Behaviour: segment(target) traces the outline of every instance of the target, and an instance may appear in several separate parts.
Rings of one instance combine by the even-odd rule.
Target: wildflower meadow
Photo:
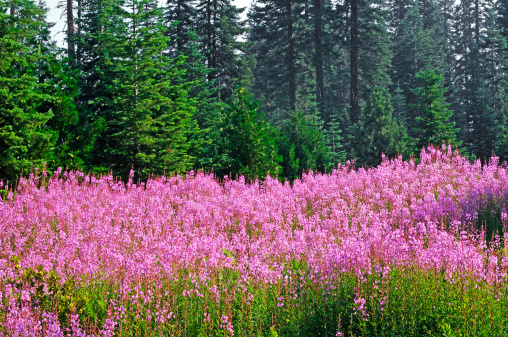
[[[218,180],[212,174],[192,173],[182,176],[152,178],[143,183],[123,183],[110,176],[95,177],[78,172],[35,173],[20,181],[14,189],[2,182],[0,207],[0,336],[372,336],[508,336],[508,253],[505,247],[508,203],[508,169],[493,158],[488,164],[472,163],[449,148],[423,150],[419,162],[384,159],[380,166],[367,169],[348,164],[339,166],[328,174],[305,174],[291,184],[269,176],[262,181],[246,182],[244,178]]]

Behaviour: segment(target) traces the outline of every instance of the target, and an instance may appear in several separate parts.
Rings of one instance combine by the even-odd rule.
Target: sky
[[[65,16],[61,18],[60,17],[62,14],[62,9],[57,8],[58,3],[63,1],[61,0],[46,0],[46,3],[49,10],[48,17],[48,21],[56,23],[56,24],[52,29],[52,34],[53,38],[57,43],[59,47],[65,47],[64,38],[65,36],[63,32],[64,26]],[[232,0],[233,4],[234,4],[238,7],[249,7],[252,0]],[[242,13],[246,16],[247,10]]]

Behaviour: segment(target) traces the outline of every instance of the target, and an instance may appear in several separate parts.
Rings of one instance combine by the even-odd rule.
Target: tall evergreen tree
[[[488,158],[494,147],[495,154],[499,156],[502,161],[508,160],[508,150],[506,141],[508,133],[508,80],[505,75],[508,68],[508,44],[507,39],[503,34],[502,22],[497,22],[503,18],[497,14],[504,10],[499,2],[496,6],[488,11],[485,22],[485,32],[482,43],[482,58],[485,63],[484,82],[484,86],[486,90],[484,98],[487,105],[482,114],[483,137],[477,137],[478,151],[477,157],[484,158]]]
[[[283,158],[283,166],[282,175],[291,180],[298,178],[304,172],[311,170],[322,172],[329,170],[337,163],[331,161],[333,155],[326,144],[326,140],[322,131],[322,125],[319,119],[314,116],[306,115],[299,111],[291,114],[290,118],[284,121],[280,133],[280,139],[279,152]],[[340,149],[336,149],[336,153],[340,153]]]
[[[250,25],[249,40],[253,45],[250,51],[256,58],[253,86],[255,95],[264,102],[264,108],[268,115],[269,120],[276,125],[280,125],[281,121],[288,118],[291,111],[295,111],[297,107],[297,78],[298,68],[296,45],[299,32],[296,31],[296,23],[301,12],[301,3],[297,1],[260,0],[254,4],[249,13]]]
[[[350,32],[349,42],[350,58],[349,62],[350,66],[350,119],[352,123],[358,122],[361,111],[361,105],[366,102],[371,91],[376,85],[381,86],[389,85],[391,81],[387,73],[390,64],[391,54],[389,47],[388,23],[389,19],[388,4],[386,0],[351,0],[349,3],[350,7],[350,11],[348,20]]]
[[[227,100],[233,93],[233,88],[237,86],[240,82],[245,82],[245,77],[249,74],[248,70],[242,67],[243,61],[243,56],[247,44],[239,39],[246,33],[245,22],[240,20],[240,15],[244,10],[243,8],[239,9],[229,0],[198,0],[196,4],[197,13],[195,29],[200,40],[201,53],[205,56],[207,67],[211,69],[208,75],[208,80],[214,81],[214,85],[219,89],[220,96]]]
[[[443,142],[455,146],[460,146],[461,142],[456,139],[458,129],[454,128],[456,123],[449,121],[454,112],[448,109],[450,104],[446,102],[444,94],[446,90],[442,85],[443,79],[443,75],[438,75],[432,70],[426,70],[418,73],[416,77],[419,85],[414,91],[417,97],[417,103],[410,106],[416,111],[416,126],[415,128],[418,133],[418,137],[416,141],[416,147],[417,154],[420,149],[429,145],[441,146]]]
[[[92,164],[112,168],[115,173],[126,177],[133,165],[140,177],[146,178],[150,174],[158,175],[176,171],[185,171],[193,165],[192,149],[196,144],[197,125],[193,118],[194,112],[193,102],[187,98],[188,84],[178,84],[182,71],[183,59],[171,60],[164,56],[169,39],[163,35],[165,29],[162,25],[161,12],[152,0],[129,0],[125,2],[102,2],[97,18],[100,25],[96,36],[92,36],[98,43],[97,49],[98,59],[95,66],[99,84],[103,90],[96,98],[91,100],[92,108],[96,109],[93,113],[103,120],[105,127],[96,143]],[[109,19],[104,22],[105,16]]]
[[[414,122],[416,117],[413,110],[405,108],[411,104],[415,104],[417,98],[414,93],[414,91],[417,85],[416,76],[420,71],[432,68],[437,70],[440,74],[444,74],[444,55],[441,43],[436,43],[436,38],[433,28],[425,28],[422,17],[421,11],[418,3],[414,1],[403,2],[399,1],[400,7],[397,12],[401,15],[392,24],[396,29],[392,38],[393,44],[393,52],[392,67],[390,73],[391,78],[395,84],[392,91],[394,100],[394,106],[396,115],[399,120],[407,124],[409,135],[415,138],[416,134]]]
[[[164,14],[165,24],[168,28],[164,34],[172,39],[169,41],[170,57],[175,57],[183,53],[184,55],[189,47],[190,40],[189,39],[189,33],[196,30],[196,26],[194,22],[198,14],[194,1],[184,0],[166,0],[166,7]]]
[[[66,19],[65,21],[66,29],[65,33],[66,35],[65,39],[67,40],[67,55],[70,60],[75,61],[75,39],[76,41],[75,32],[76,28],[74,16],[74,0],[67,0],[65,1],[60,1],[57,6],[57,8],[62,8],[65,14]],[[62,18],[64,15],[62,12]]]
[[[344,140],[342,134],[342,130],[341,123],[342,119],[347,115],[347,111],[343,111],[343,116],[339,116],[339,114],[334,111],[330,117],[327,127],[324,131],[324,137],[326,146],[328,146],[330,153],[330,161],[334,166],[339,163],[344,163],[347,158],[347,154],[343,146]]]
[[[390,95],[386,89],[375,87],[365,107],[362,111],[360,121],[354,128],[353,137],[353,157],[356,158],[358,164],[364,164],[370,166],[375,166],[382,162],[382,153],[389,157],[394,157],[398,155],[407,155],[408,150],[406,146],[407,136],[404,127],[398,121],[394,119]]]
[[[107,85],[108,79],[113,76],[108,70],[108,56],[114,54],[114,36],[122,36],[128,30],[121,14],[121,3],[111,0],[79,0],[78,15],[76,24],[79,28],[75,34],[75,41],[76,54],[79,60],[75,65],[76,77],[78,81],[79,93],[76,100],[79,116],[79,122],[80,128],[77,132],[82,148],[85,166],[96,171],[100,170],[101,164],[97,159],[96,153],[104,150],[103,140],[99,139],[100,132],[104,131],[108,108],[99,102],[99,98],[111,98],[111,92]],[[104,173],[108,169],[104,167]]]
[[[497,13],[497,19],[498,25],[500,29],[500,33],[507,41],[508,39],[508,3],[504,0],[498,0],[496,1]]]
[[[186,62],[182,65],[185,71],[177,82],[181,84],[189,83],[188,94],[189,98],[193,100],[193,105],[195,108],[195,118],[201,130],[199,135],[203,140],[202,146],[195,152],[197,166],[206,170],[212,170],[215,172],[225,172],[231,160],[225,150],[224,139],[221,132],[226,114],[226,103],[219,99],[218,94],[218,88],[213,85],[215,81],[208,81],[207,76],[211,69],[207,68],[204,61],[205,57],[199,52],[199,41],[195,31],[188,31],[188,46],[183,55]]]
[[[492,89],[499,86],[498,78],[499,65],[494,65],[500,57],[495,55],[495,45],[500,42],[496,32],[493,13],[489,14],[490,3],[482,0],[464,0],[456,7],[455,40],[456,65],[455,70],[455,81],[458,103],[454,108],[458,118],[457,123],[461,130],[459,136],[469,153],[482,158],[488,158],[494,146],[493,141],[494,119],[491,102],[493,102]]]
[[[14,0],[9,3],[0,3],[0,170],[2,178],[13,180],[17,179],[22,171],[28,172],[32,167],[40,167],[55,156],[55,142],[64,138],[63,125],[72,123],[73,114],[72,95],[68,90],[72,84],[61,70],[56,54],[56,50],[49,40],[49,28],[45,21],[46,11],[43,6],[37,6],[32,0]],[[60,125],[55,126],[55,115]]]
[[[243,88],[239,88],[236,92],[234,99],[230,102],[223,126],[223,133],[225,148],[229,158],[229,165],[225,167],[232,175],[239,174],[243,174],[250,178],[265,178],[268,172],[274,176],[278,175],[281,169],[280,164],[281,158],[278,154],[277,146],[275,142],[276,131],[268,124],[257,100]]]
[[[323,116],[324,108],[324,79],[323,42],[323,24],[324,0],[313,0],[314,31],[314,61],[316,85],[315,89],[316,93],[316,102],[318,107],[321,111],[321,116]]]

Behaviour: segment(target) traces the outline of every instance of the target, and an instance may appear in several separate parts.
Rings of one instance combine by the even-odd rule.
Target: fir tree
[[[350,34],[348,45],[350,52],[350,98],[349,102],[350,108],[350,119],[353,124],[357,122],[360,116],[362,104],[367,101],[370,93],[376,85],[381,86],[385,86],[391,83],[390,77],[386,74],[391,62],[391,52],[389,48],[389,38],[388,31],[389,15],[387,1],[383,0],[353,0],[349,2],[350,6],[349,20]]]
[[[399,6],[404,6],[403,11],[404,15],[395,22],[397,30],[392,38],[393,42],[393,66],[390,72],[391,79],[396,83],[392,91],[394,102],[395,113],[399,121],[406,123],[409,135],[415,138],[416,134],[414,122],[416,117],[411,109],[406,109],[405,105],[416,103],[416,97],[414,91],[417,85],[416,80],[416,74],[423,70],[431,68],[436,69],[438,73],[444,74],[444,55],[441,43],[436,43],[434,29],[430,27],[426,29],[423,21],[420,6],[415,2],[399,2]],[[402,12],[401,8],[398,12]]]
[[[170,57],[175,57],[181,54],[185,54],[189,47],[190,39],[189,33],[196,30],[194,22],[198,14],[194,1],[184,0],[166,0],[166,8],[164,12],[164,16],[165,26],[169,28],[165,31],[165,35],[171,38],[169,43]]]
[[[232,4],[231,0],[200,0],[196,2],[197,16],[194,18],[196,22],[195,29],[200,40],[201,53],[205,56],[207,67],[212,70],[207,75],[209,81],[214,81],[214,85],[218,88],[218,93],[224,100],[228,100],[231,96],[235,87],[241,82],[245,82],[245,78],[249,73],[248,69],[241,67],[243,63],[243,56],[247,44],[239,39],[247,30],[244,22],[240,20],[240,14],[245,10],[242,8],[238,8]]]
[[[256,62],[254,73],[253,90],[257,98],[263,101],[263,107],[267,113],[269,120],[275,125],[280,126],[281,122],[289,117],[290,112],[297,109],[297,91],[298,57],[296,44],[299,39],[300,32],[296,30],[296,23],[301,11],[301,2],[288,1],[260,0],[254,4],[248,15],[251,23],[249,35],[249,40],[252,45],[250,53],[255,56]]]
[[[469,153],[477,152],[475,148],[475,129],[479,131],[478,119],[478,115],[482,113],[482,100],[480,92],[483,85],[483,65],[480,56],[480,41],[481,21],[478,4],[478,0],[463,0],[456,8],[456,17],[454,31],[455,35],[453,40],[455,44],[454,48],[457,60],[455,63],[455,86],[458,88],[457,93],[458,104],[453,107],[455,112],[457,125],[460,130],[459,136]]]
[[[124,18],[126,28],[121,35],[104,32],[109,48],[101,72],[108,75],[103,80],[108,93],[97,98],[96,103],[103,107],[106,127],[99,140],[103,146],[97,154],[95,159],[101,166],[105,163],[116,173],[126,178],[132,166],[140,177],[145,178],[150,174],[158,175],[179,171],[185,171],[193,166],[194,158],[190,155],[200,138],[192,137],[198,132],[196,123],[193,117],[195,109],[187,96],[188,84],[176,84],[183,73],[182,69],[183,58],[171,60],[162,55],[167,48],[168,38],[163,35],[165,29],[161,23],[161,12],[148,0],[128,0],[124,5],[125,10],[115,3],[112,12]]]
[[[306,115],[298,111],[290,115],[292,116],[284,122],[280,135],[280,143],[279,152],[283,158],[283,165],[282,176],[292,180],[298,178],[303,172],[311,170],[322,172],[329,170],[336,164],[331,162],[330,148],[326,146],[326,142],[319,121],[311,116]]]
[[[454,146],[460,146],[461,142],[456,140],[458,129],[454,128],[455,122],[449,121],[454,112],[448,109],[450,104],[446,102],[444,95],[446,89],[442,87],[443,75],[438,75],[432,70],[426,70],[418,73],[417,78],[419,85],[414,91],[417,98],[417,104],[411,104],[411,108],[414,109],[416,116],[416,130],[419,136],[416,142],[416,147],[417,154],[420,149],[429,145],[441,146],[444,143]]]
[[[333,111],[330,117],[330,121],[327,126],[323,133],[324,135],[325,143],[328,147],[330,151],[330,161],[334,166],[339,163],[345,163],[347,156],[346,152],[343,147],[344,138],[342,136],[342,132],[341,119],[337,111]],[[347,114],[344,112],[344,116]]]
[[[256,178],[264,178],[268,172],[275,177],[280,173],[280,163],[282,158],[277,154],[278,150],[275,141],[275,130],[268,124],[257,100],[242,88],[239,88],[229,106],[223,126],[224,133],[223,134],[230,162],[228,169],[231,174],[241,174],[246,176],[251,179]]]
[[[16,180],[22,171],[27,172],[33,167],[41,167],[44,163],[52,160],[55,155],[55,141],[65,139],[64,130],[68,124],[73,124],[73,114],[72,95],[69,91],[72,84],[62,72],[56,54],[56,50],[49,40],[49,28],[45,21],[46,12],[43,6],[38,6],[31,0],[14,0],[10,3],[0,3],[0,166],[1,178]],[[55,114],[59,125],[55,125]],[[6,14],[10,6],[10,14]]]
[[[79,15],[77,21],[79,30],[75,32],[76,44],[75,42],[76,54],[80,61],[76,63],[75,70],[79,89],[79,94],[76,99],[76,103],[79,114],[79,122],[80,128],[76,132],[81,144],[85,166],[92,170],[104,173],[108,172],[108,168],[102,165],[100,153],[104,152],[105,148],[104,138],[99,137],[104,130],[106,120],[111,118],[108,114],[110,109],[101,103],[101,99],[112,99],[112,93],[107,84],[115,76],[109,71],[111,56],[118,52],[115,48],[114,36],[123,36],[128,29],[123,19],[121,6],[125,3],[111,0],[80,0],[81,4],[78,8]]]
[[[375,87],[371,94],[366,106],[363,108],[359,124],[354,127],[353,151],[354,151],[353,157],[356,158],[358,164],[364,164],[370,166],[375,166],[382,162],[382,154],[392,158],[398,155],[407,155],[407,150],[406,146],[407,136],[404,127],[397,121],[393,118],[393,109],[390,95],[387,90],[379,87]]]
[[[398,82],[393,93],[395,93],[392,99],[394,112],[394,117],[401,123],[406,125],[407,123],[408,109],[407,105],[406,98],[403,93],[404,92],[401,88],[399,83]]]

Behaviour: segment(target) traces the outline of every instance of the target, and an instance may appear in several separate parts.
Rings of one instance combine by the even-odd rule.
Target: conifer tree
[[[229,164],[227,168],[232,175],[241,174],[246,176],[251,179],[258,178],[265,178],[268,172],[273,176],[279,175],[281,167],[280,166],[281,158],[278,154],[278,150],[275,141],[275,130],[268,124],[257,100],[243,88],[238,88],[235,95],[228,108],[223,126],[224,131],[223,135],[229,160]]]
[[[338,112],[335,109],[331,114],[329,123],[327,123],[327,128],[323,131],[326,146],[329,148],[330,154],[330,161],[334,166],[339,163],[344,163],[347,158],[346,152],[343,147],[344,137],[342,136],[342,132],[341,121],[347,113],[347,111],[343,111],[343,116],[339,116]]]
[[[408,110],[406,98],[403,93],[404,93],[399,83],[397,83],[397,84],[394,91],[394,95],[392,99],[394,112],[394,116],[396,120],[405,125],[407,125]]]
[[[496,2],[497,14],[497,20],[500,31],[500,33],[507,41],[508,39],[508,3],[504,0],[497,0]]]
[[[165,29],[162,25],[161,12],[150,0],[129,0],[122,4],[112,2],[109,14],[119,16],[126,27],[122,32],[103,31],[99,38],[108,45],[108,52],[105,56],[100,71],[105,76],[101,79],[107,91],[97,98],[94,103],[102,107],[106,127],[99,139],[100,148],[96,148],[95,160],[97,164],[105,164],[116,173],[126,178],[132,166],[139,176],[145,178],[150,174],[158,175],[178,171],[184,171],[192,167],[194,158],[190,155],[200,138],[192,138],[197,132],[197,125],[194,119],[194,106],[187,96],[188,84],[176,84],[182,74],[183,57],[172,61],[162,54],[167,49],[168,38],[163,35]]]
[[[389,14],[387,1],[383,0],[352,0],[350,2],[348,22],[350,31],[348,46],[350,53],[349,63],[350,67],[350,119],[353,124],[359,121],[361,110],[361,105],[366,102],[371,91],[376,85],[381,86],[390,85],[391,81],[387,73],[391,60],[391,52],[389,48],[389,37],[388,32]]]
[[[404,128],[393,116],[393,109],[390,95],[387,90],[379,87],[375,87],[366,105],[362,110],[360,121],[354,128],[353,135],[353,157],[356,158],[358,164],[362,165],[375,166],[382,162],[382,154],[392,158],[398,155],[407,155],[407,146],[406,148],[407,136]]]
[[[502,24],[496,21],[502,18],[498,13],[502,13],[503,9],[501,2],[496,6],[488,11],[485,22],[485,31],[482,44],[482,58],[485,63],[485,71],[484,76],[486,92],[485,99],[487,106],[485,111],[481,116],[484,121],[484,137],[478,137],[477,145],[480,153],[477,156],[481,158],[489,158],[493,147],[496,155],[498,155],[502,161],[508,160],[508,149],[506,145],[508,122],[508,80],[505,75],[508,68],[508,47],[507,38],[503,35]]]
[[[433,28],[425,29],[419,5],[415,2],[404,3],[400,1],[399,5],[404,7],[398,11],[403,13],[397,22],[392,23],[396,28],[395,34],[392,38],[393,44],[393,65],[390,72],[390,76],[395,85],[392,91],[396,116],[402,122],[407,123],[408,133],[412,138],[416,136],[414,121],[417,116],[413,114],[415,110],[407,109],[405,106],[416,103],[416,97],[413,90],[417,87],[416,76],[420,71],[431,68],[436,69],[438,73],[443,74],[445,60],[442,45],[436,42]]]
[[[280,126],[282,121],[289,118],[290,112],[297,110],[297,75],[299,71],[298,65],[297,42],[301,36],[300,31],[297,31],[296,22],[301,12],[301,1],[288,1],[261,0],[255,3],[248,14],[251,24],[249,35],[249,41],[253,44],[250,53],[256,58],[256,65],[254,71],[253,91],[256,97],[263,101],[265,110],[268,118],[274,125]]]
[[[188,45],[183,55],[186,62],[182,65],[185,71],[177,82],[183,84],[188,83],[188,97],[193,100],[193,105],[195,108],[195,119],[200,129],[199,137],[203,140],[202,145],[195,154],[197,167],[216,172],[225,172],[229,164],[229,159],[225,149],[224,140],[221,133],[221,129],[223,125],[226,112],[226,103],[219,99],[218,94],[218,88],[214,85],[214,81],[208,81],[207,76],[212,69],[207,68],[204,60],[205,58],[199,50],[199,41],[195,31],[188,31]]]
[[[198,0],[195,5],[197,10],[195,29],[200,40],[201,53],[205,56],[207,67],[212,70],[207,75],[209,81],[214,81],[214,85],[218,88],[218,92],[222,99],[226,100],[230,99],[235,87],[239,85],[240,81],[244,83],[249,73],[248,69],[241,66],[244,60],[243,57],[246,47],[246,43],[240,39],[247,30],[244,22],[240,20],[240,15],[244,10],[244,8],[238,8],[233,4],[231,0]]]
[[[322,172],[328,171],[337,163],[332,163],[330,149],[327,145],[322,130],[322,125],[318,119],[312,116],[306,115],[299,111],[291,114],[290,118],[283,123],[280,133],[280,143],[279,152],[283,158],[283,165],[282,176],[292,180],[298,178],[304,172],[311,170]],[[340,156],[340,149],[336,149],[337,152]]]
[[[417,78],[419,86],[413,91],[417,97],[417,103],[411,104],[411,108],[414,109],[416,116],[416,125],[415,129],[418,133],[418,137],[416,141],[416,152],[429,145],[441,146],[443,142],[455,146],[460,146],[461,142],[456,139],[458,129],[454,128],[456,123],[449,120],[454,113],[448,109],[450,104],[446,102],[444,95],[446,89],[442,87],[443,75],[438,75],[432,70],[426,70],[418,73]]]
[[[101,162],[99,153],[104,152],[104,139],[99,137],[104,130],[106,120],[112,118],[108,116],[108,108],[99,101],[103,98],[109,100],[112,96],[111,91],[107,84],[114,75],[109,71],[110,67],[109,61],[116,52],[113,36],[123,36],[128,29],[121,14],[121,6],[125,3],[111,0],[79,0],[78,15],[75,25],[80,28],[74,33],[75,41],[76,55],[79,60],[75,65],[75,71],[79,93],[76,99],[76,104],[79,115],[79,128],[76,132],[77,137],[80,141],[85,166],[97,172],[107,173],[109,169]]]
[[[71,88],[72,84],[61,70],[54,46],[49,42],[49,28],[45,21],[46,11],[43,6],[38,6],[32,0],[13,0],[9,3],[0,3],[0,166],[1,178],[14,180],[19,177],[22,171],[27,172],[33,167],[41,167],[44,163],[52,160],[55,155],[55,141],[65,141],[65,125],[72,124],[73,111]],[[55,125],[56,117],[59,125]]]
[[[44,84],[44,92],[49,97],[37,108],[41,112],[50,112],[54,115],[47,123],[45,127],[54,132],[56,137],[52,153],[47,159],[47,170],[53,170],[59,166],[71,169],[83,168],[83,149],[77,133],[78,128],[78,114],[75,104],[75,99],[79,90],[75,79],[76,74],[69,63],[70,57],[64,58],[62,50],[56,47],[50,36],[50,30],[52,24],[47,23],[46,17],[48,10],[44,2],[39,0],[36,6],[41,10],[36,17],[36,21],[43,23],[42,28],[36,32],[36,46],[41,56],[37,61],[34,70],[40,84]]]
[[[194,31],[195,33],[196,27],[194,20],[197,18],[198,12],[195,6],[195,2],[187,0],[166,0],[166,8],[164,12],[164,17],[165,25],[168,29],[166,30],[165,35],[171,38],[169,45],[170,57],[175,57],[183,53],[184,55],[189,47],[190,39],[189,33]]]

